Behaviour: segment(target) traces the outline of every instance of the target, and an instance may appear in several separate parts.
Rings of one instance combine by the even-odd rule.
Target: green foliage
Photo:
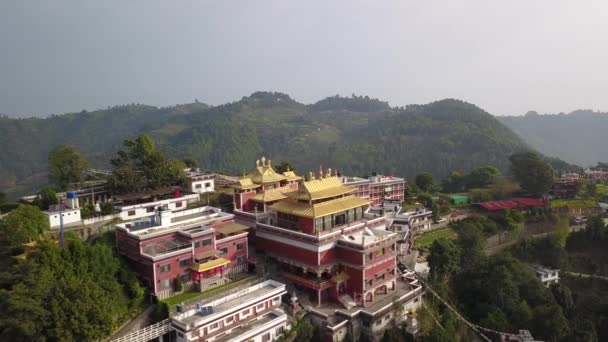
[[[104,215],[109,215],[113,213],[114,209],[113,203],[111,202],[101,202],[100,205],[101,214]]]
[[[100,340],[109,335],[132,309],[137,309],[143,298],[143,291],[129,292],[137,287],[132,284],[120,282],[117,276],[120,272],[120,263],[112,253],[112,248],[102,244],[88,245],[78,240],[71,240],[66,249],[62,250],[53,243],[43,241],[24,263],[15,266],[9,271],[12,278],[11,285],[0,290],[0,304],[4,309],[0,319],[0,338],[11,341],[32,340],[51,340],[84,341]]]
[[[73,183],[80,183],[84,178],[84,171],[88,168],[89,164],[79,151],[75,147],[64,144],[60,144],[53,149],[49,154],[48,160],[49,166],[49,178],[60,190],[66,190],[68,186]]]
[[[499,255],[488,259],[475,267],[464,270],[452,279],[452,288],[458,301],[466,316],[472,320],[486,326],[504,331],[514,331],[522,327],[526,327],[530,329],[535,338],[553,341],[558,341],[566,336],[569,332],[568,323],[563,314],[561,308],[550,294],[541,284],[527,267],[516,259],[507,255]]]
[[[11,247],[18,247],[22,244],[33,240],[42,234],[46,233],[50,229],[48,216],[41,212],[41,211],[38,207],[27,205],[20,205],[0,221],[0,238],[6,241]]]
[[[171,158],[195,160],[201,168],[231,174],[240,174],[252,168],[254,157],[264,154],[275,160],[289,160],[294,162],[300,170],[316,170],[321,165],[339,170],[346,175],[360,175],[376,170],[413,179],[420,170],[429,170],[437,177],[444,177],[454,170],[467,171],[490,163],[504,172],[508,166],[508,155],[528,148],[521,139],[492,116],[471,104],[451,99],[420,105],[397,108],[376,105],[373,100],[358,99],[361,105],[352,105],[340,100],[328,107],[326,101],[308,106],[298,103],[285,94],[260,92],[228,104],[211,107],[195,103],[181,106],[162,108],[139,105],[120,106],[99,111],[55,116],[48,119],[25,119],[19,120],[0,118],[0,144],[15,147],[0,155],[0,188],[15,193],[22,190],[15,185],[25,180],[33,186],[44,187],[47,156],[51,147],[60,144],[70,144],[78,147],[93,163],[95,167],[109,167],[105,162],[115,151],[122,141],[140,133],[153,137],[162,151]],[[133,188],[146,187],[132,179]],[[22,140],[27,135],[37,137],[36,141]],[[127,178],[137,178],[123,169]]]
[[[491,186],[500,174],[500,172],[496,167],[488,165],[473,169],[470,173],[466,174],[458,171],[453,172],[441,182],[443,192],[452,193],[462,192],[474,188],[485,188]]]
[[[45,188],[40,191],[37,196],[34,202],[36,206],[37,206],[42,210],[48,210],[49,206],[52,205],[58,204],[58,199],[57,194],[55,190],[51,188]]]
[[[293,163],[289,161],[282,161],[279,164],[274,166],[275,171],[279,173],[283,173],[287,171],[296,171],[295,167]]]
[[[183,289],[183,284],[180,276],[177,276],[175,280],[174,290],[177,292],[181,292]]]
[[[186,158],[182,160],[182,161],[186,167],[190,168],[194,168],[197,167],[197,163],[196,160],[190,158]]]
[[[511,162],[511,171],[515,178],[520,184],[523,190],[535,196],[541,196],[547,193],[550,189],[553,183],[553,177],[554,175],[552,167],[537,154],[533,152],[525,152],[523,153],[517,153],[510,156],[509,159]]]
[[[422,173],[417,175],[415,179],[415,183],[420,190],[424,192],[428,192],[433,189],[432,188],[434,184],[434,180],[433,175],[427,172],[426,173]]]
[[[125,140],[123,144],[126,150],[117,151],[117,157],[110,161],[115,167],[108,183],[114,192],[119,193],[138,191],[146,189],[156,189],[165,186],[180,184],[184,182],[185,178],[184,170],[187,166],[179,160],[167,160],[161,151],[157,149],[154,140],[147,135],[143,134],[134,140]]]
[[[541,264],[553,268],[565,268],[568,264],[568,256],[561,244],[561,239],[556,235],[549,235],[543,238],[526,239],[515,246],[513,253],[519,258],[528,262]]]
[[[314,341],[313,338],[314,333],[315,335],[315,330],[311,323],[310,323],[308,319],[304,318],[302,318],[302,319],[297,326],[296,333],[295,341],[298,342],[307,342]]]
[[[458,272],[460,268],[460,250],[451,239],[441,238],[433,241],[429,249],[429,255],[427,259],[429,263],[429,266],[432,272],[437,275],[446,275]]]
[[[4,204],[6,201],[6,194],[4,192],[0,192],[0,205]]]

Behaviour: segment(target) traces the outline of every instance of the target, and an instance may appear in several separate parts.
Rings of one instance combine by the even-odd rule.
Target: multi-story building
[[[404,201],[405,180],[402,178],[391,176],[376,175],[368,177],[367,179],[358,177],[347,177],[345,176],[339,177],[344,185],[355,187],[356,189],[353,194],[365,199],[370,199],[372,206],[381,206],[385,200],[396,200],[400,203]]]
[[[184,192],[182,188],[177,186],[173,186],[144,192],[121,195],[114,198],[114,207],[119,218],[124,221],[129,220],[133,220],[154,215],[156,209],[160,207],[166,210],[175,211],[186,209],[189,204],[195,203],[200,201],[200,195],[197,193],[192,193]]]
[[[287,316],[280,307],[283,295],[286,294],[286,288],[284,284],[271,280],[267,280],[260,283],[249,286],[244,289],[229,293],[222,293],[221,297],[200,302],[189,308],[178,306],[180,311],[171,317],[171,326],[176,332],[178,342],[204,341],[209,342],[242,342],[246,341],[263,342],[273,341],[282,335],[289,327]]]
[[[198,194],[211,193],[215,191],[215,187],[214,183],[215,175],[213,174],[201,172],[199,169],[190,168],[185,170],[187,181],[188,187],[190,192]]]
[[[246,270],[248,253],[247,236],[247,227],[234,222],[232,214],[224,213],[219,208],[203,207],[178,211],[163,210],[160,206],[152,216],[116,225],[116,236],[118,251],[129,260],[140,277],[153,294],[162,297],[172,293],[178,276],[185,286],[192,286],[202,291],[210,287],[220,285],[229,280],[225,276],[232,272],[240,272]]]

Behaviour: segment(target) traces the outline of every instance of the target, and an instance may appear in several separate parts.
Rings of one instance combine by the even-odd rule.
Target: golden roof
[[[238,184],[237,184],[232,187],[244,190],[253,189],[261,186],[257,184],[254,184],[250,178],[241,178],[238,180]]]
[[[347,280],[350,279],[350,275],[343,271],[339,273],[332,277],[332,282],[337,283],[339,283]]]
[[[198,272],[202,272],[222,266],[230,263],[230,260],[228,260],[223,258],[219,258],[207,262],[198,264],[194,264],[191,266],[191,270]]]
[[[282,187],[271,189],[266,190],[262,193],[259,193],[252,197],[251,200],[259,202],[263,202],[265,203],[280,200],[287,198],[283,193],[294,190],[290,187],[284,186],[286,187]]]
[[[314,204],[313,205],[301,203],[291,200],[287,200],[281,201],[269,207],[279,212],[302,217],[316,218],[325,216],[351,209],[367,205],[371,202],[353,195],[350,195],[345,197]]]
[[[228,235],[245,231],[250,227],[241,224],[235,223],[231,223],[229,224],[228,224],[217,227],[214,228],[216,232],[220,233],[224,235]]]
[[[271,160],[267,160],[263,156],[260,163],[260,159],[256,161],[256,168],[248,176],[254,183],[259,184],[273,183],[282,181],[287,179],[287,177],[280,174],[275,171],[271,164]]]
[[[302,179],[302,177],[296,175],[294,171],[285,171],[284,173],[283,171],[283,176],[285,176],[288,181],[294,181]]]
[[[298,190],[290,193],[286,193],[285,195],[291,198],[299,200],[315,200],[347,194],[356,190],[356,188],[343,185],[339,178],[335,176],[312,180],[300,183]]]

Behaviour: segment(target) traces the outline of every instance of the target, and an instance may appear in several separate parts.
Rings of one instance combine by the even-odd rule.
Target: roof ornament
[[[263,155],[261,159],[262,166],[266,166],[266,159]]]
[[[329,168],[328,167],[326,177],[331,177],[332,175],[332,170],[333,169]]]
[[[315,180],[315,177],[313,172],[311,172],[313,171],[309,172],[310,180]]]
[[[260,165],[260,161],[258,158],[256,161],[256,167],[259,167]]]
[[[268,159],[268,164],[267,162],[268,167],[271,167],[271,161],[272,160]]]
[[[322,179],[324,175],[322,165],[320,165],[319,168],[319,179]]]

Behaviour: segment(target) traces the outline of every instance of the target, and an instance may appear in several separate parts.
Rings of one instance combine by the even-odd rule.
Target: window
[[[167,204],[163,204],[162,208],[164,209],[168,209],[169,207],[169,205]]]
[[[280,326],[282,327],[278,327],[276,330],[276,335],[278,336],[282,334],[283,334],[284,330],[284,327]]]
[[[373,253],[371,252],[367,254],[366,259],[368,261],[372,260],[373,258]]]
[[[164,264],[166,265],[161,265],[159,269],[160,273],[166,273],[170,271],[171,269],[171,264]]]
[[[270,341],[270,333],[267,333],[263,335],[262,338],[262,342],[265,342]]]
[[[197,189],[201,189],[202,188],[202,184],[196,184],[195,187]]]
[[[136,212],[135,210],[130,210],[132,211],[128,211],[128,216],[133,216],[137,213]]]
[[[182,207],[183,206],[183,202],[176,202],[175,205],[176,208]]]
[[[244,250],[245,248],[245,247],[244,243],[240,243],[236,244],[236,250],[239,251]]]
[[[258,304],[256,307],[256,311],[257,309],[258,311],[264,309],[264,303],[260,303],[262,304]]]
[[[160,281],[160,288],[163,289],[170,288],[172,287],[172,283],[171,279],[165,279]]]
[[[236,258],[236,264],[241,264],[245,263],[245,256],[240,256]]]
[[[225,321],[225,324],[232,324],[234,320],[235,319],[231,316],[232,317],[228,317]]]
[[[202,246],[207,246],[212,245],[212,239],[204,239],[206,240],[202,240]]]
[[[179,267],[182,268],[187,267],[191,265],[191,259],[182,259],[184,260],[179,260]]]
[[[206,182],[205,184],[205,188],[207,188],[211,187],[211,183],[210,182]]]
[[[250,309],[247,309],[241,312],[241,317],[245,317],[249,315],[250,313]]]
[[[219,326],[219,322],[215,322],[217,323],[213,323],[210,327],[210,329],[217,329]]]
[[[190,281],[191,279],[190,275],[189,273],[185,273],[180,276],[182,283],[186,283]]]
[[[383,255],[384,253],[384,248],[380,249],[379,248],[376,252],[376,255],[379,257]]]
[[[224,247],[219,249],[222,255],[228,254],[228,247]]]
[[[146,211],[147,213],[154,212],[154,207],[152,206],[148,207],[146,207]]]
[[[371,287],[373,283],[373,280],[371,279],[366,281],[366,285],[369,287]]]
[[[177,336],[181,338],[185,337],[184,336],[183,333],[179,332],[177,332]]]

